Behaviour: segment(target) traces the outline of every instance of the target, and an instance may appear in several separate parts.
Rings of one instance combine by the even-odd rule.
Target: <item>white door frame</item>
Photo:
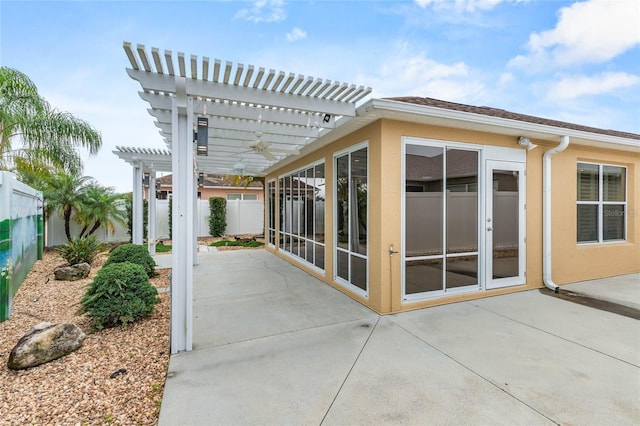
[[[526,280],[526,191],[526,184],[525,163],[510,161],[487,159],[485,162],[484,172],[485,176],[485,214],[483,226],[483,231],[485,235],[485,269],[485,289],[495,289],[509,286],[524,285]],[[501,278],[493,278],[493,230],[495,225],[493,221],[495,215],[493,213],[493,180],[492,178],[494,170],[502,170],[518,172],[518,275]]]

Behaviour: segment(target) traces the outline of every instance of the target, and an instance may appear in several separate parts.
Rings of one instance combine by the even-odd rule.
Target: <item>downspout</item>
[[[556,154],[563,151],[568,147],[570,140],[568,136],[563,136],[559,145],[545,152],[543,156],[543,281],[546,287],[557,293],[560,287],[554,283],[552,279],[552,251],[551,200],[551,190],[552,186],[551,171],[551,157]]]

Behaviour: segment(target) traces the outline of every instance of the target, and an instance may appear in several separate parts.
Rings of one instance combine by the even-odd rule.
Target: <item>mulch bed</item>
[[[0,324],[0,425],[47,424],[129,424],[152,425],[157,423],[169,359],[169,326],[170,320],[169,293],[159,293],[160,300],[152,316],[127,326],[93,331],[89,317],[77,313],[86,288],[106,259],[106,255],[101,255],[93,262],[90,277],[77,281],[56,281],[53,276],[53,269],[66,263],[54,250],[46,250],[43,260],[37,261],[15,296],[11,318]],[[68,356],[27,370],[13,371],[6,367],[9,354],[16,343],[29,329],[42,321],[54,323],[67,322],[76,324],[87,334],[82,347]],[[169,269],[165,269],[149,281],[160,290],[168,287]],[[114,375],[119,369],[122,373]]]

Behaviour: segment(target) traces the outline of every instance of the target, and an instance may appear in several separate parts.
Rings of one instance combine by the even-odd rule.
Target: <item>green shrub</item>
[[[104,245],[97,240],[95,236],[88,236],[90,237],[77,238],[67,242],[66,244],[58,249],[59,255],[71,265],[73,265],[86,262],[86,263],[91,264],[96,255],[104,250]]]
[[[220,240],[222,241],[213,242],[209,245],[216,247],[226,246],[247,247],[253,248],[262,246],[264,243],[258,241],[252,240],[248,241],[228,240]]]
[[[131,322],[141,319],[153,313],[155,305],[159,300],[157,293],[157,289],[150,284],[146,273],[142,266],[129,262],[106,265],[98,272],[81,301],[81,312],[86,313],[92,318],[94,328],[99,329],[120,325],[126,325]]]
[[[105,263],[105,266],[116,263],[130,262],[142,266],[149,277],[155,276],[155,262],[148,252],[147,247],[143,245],[129,244],[124,244],[113,249]]]
[[[209,199],[210,209],[209,228],[209,232],[211,236],[218,237],[224,235],[226,228],[226,199],[221,197],[213,197]]]

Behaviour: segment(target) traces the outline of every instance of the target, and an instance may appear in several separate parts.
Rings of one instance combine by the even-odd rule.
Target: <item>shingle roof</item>
[[[634,139],[640,140],[640,134],[631,133],[612,130],[607,130],[544,118],[511,112],[506,110],[483,106],[475,106],[445,101],[431,98],[421,97],[393,97],[384,99],[401,102],[465,112],[495,117],[551,126],[618,137]]]

